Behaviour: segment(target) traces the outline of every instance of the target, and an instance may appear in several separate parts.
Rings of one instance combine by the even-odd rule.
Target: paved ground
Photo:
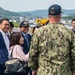
[[[11,31],[16,32],[20,32],[19,28],[13,28],[13,30]]]
[[[11,31],[16,32],[20,32],[20,29],[18,28],[13,28],[13,30]],[[65,25],[67,28],[72,29],[72,26]],[[31,28],[33,27],[29,28],[30,32],[31,30]]]
[[[12,32],[20,32],[20,29],[18,28],[13,28]],[[31,34],[31,28],[29,28],[29,32],[27,33]]]

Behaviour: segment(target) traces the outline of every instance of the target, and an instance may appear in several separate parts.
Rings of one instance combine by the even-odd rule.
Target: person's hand
[[[32,75],[37,75],[37,72],[36,71],[32,71]]]
[[[75,75],[75,73],[73,74],[74,75]]]

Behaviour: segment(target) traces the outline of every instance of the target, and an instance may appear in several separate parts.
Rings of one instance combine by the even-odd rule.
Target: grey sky
[[[41,9],[48,9],[50,5],[54,4],[58,4],[62,6],[61,7],[64,9],[75,9],[75,0],[0,0],[0,7],[4,8],[6,10],[13,11],[17,11],[15,12],[20,11],[29,11]]]

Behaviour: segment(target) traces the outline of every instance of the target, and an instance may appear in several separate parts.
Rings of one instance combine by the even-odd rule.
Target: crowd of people
[[[66,28],[64,24],[60,23],[62,10],[61,6],[54,4],[55,5],[51,5],[48,10],[48,15],[49,19],[46,25],[42,26],[36,26],[33,31],[33,34],[28,33],[29,29],[29,25],[28,21],[22,21],[19,26],[20,30],[20,32],[12,32],[12,30],[14,26],[14,24],[7,19],[0,19],[0,75],[6,75],[4,74],[5,68],[5,63],[10,57],[13,49],[12,58],[16,58],[20,60],[21,61],[27,62],[29,67],[31,68],[32,74],[33,75],[75,75],[75,33],[75,19],[73,19],[71,23],[73,28],[71,29]]]

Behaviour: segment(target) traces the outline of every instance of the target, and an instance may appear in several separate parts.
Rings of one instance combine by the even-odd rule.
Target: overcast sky
[[[0,7],[4,8],[3,9],[15,12],[22,11],[30,11],[42,9],[48,9],[50,5],[54,4],[58,4],[62,6],[61,7],[64,9],[75,9],[75,0],[0,0]]]

